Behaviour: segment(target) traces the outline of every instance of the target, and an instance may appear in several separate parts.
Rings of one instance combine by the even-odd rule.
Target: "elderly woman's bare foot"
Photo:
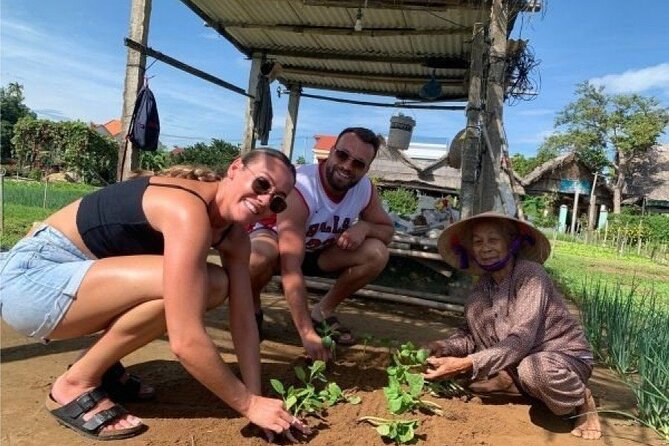
[[[572,435],[588,440],[595,440],[601,438],[601,426],[594,399],[590,390],[586,388],[585,399],[585,403],[577,408],[577,417],[575,423],[574,429],[571,431]]]
[[[506,371],[502,370],[496,375],[486,380],[479,380],[471,382],[468,387],[472,392],[479,394],[508,394],[513,395],[520,394],[512,378]]]

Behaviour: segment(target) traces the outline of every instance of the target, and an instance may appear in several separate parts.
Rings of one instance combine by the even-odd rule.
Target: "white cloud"
[[[664,94],[669,95],[669,63],[662,63],[662,64],[635,70],[628,70],[621,74],[613,74],[591,79],[590,82],[596,86],[604,86],[609,93],[619,94],[632,93],[639,93],[655,89],[661,90]]]

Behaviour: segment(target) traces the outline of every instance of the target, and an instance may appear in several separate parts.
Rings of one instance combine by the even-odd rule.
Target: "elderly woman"
[[[602,434],[591,393],[587,386],[593,363],[592,353],[578,322],[569,312],[547,273],[541,265],[550,254],[550,244],[543,234],[525,222],[496,213],[483,213],[461,221],[447,228],[439,238],[438,247],[443,258],[455,268],[480,276],[465,305],[466,325],[446,340],[433,342],[430,346],[432,356],[428,360],[431,367],[425,374],[426,379],[446,379],[464,373],[472,377],[472,390],[486,392],[521,392],[542,401],[556,415],[578,414],[572,434],[585,439],[598,439]]]

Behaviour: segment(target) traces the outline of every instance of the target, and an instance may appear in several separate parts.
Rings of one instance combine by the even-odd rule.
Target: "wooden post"
[[[249,80],[247,94],[252,95],[247,100],[247,105],[245,117],[245,127],[241,152],[242,155],[247,153],[255,147],[256,139],[254,134],[255,128],[253,120],[253,114],[255,106],[255,98],[259,74],[262,63],[262,56],[257,53],[253,53],[252,62],[249,76]]]
[[[504,0],[492,0],[489,30],[488,34],[491,42],[486,52],[488,63],[488,74],[486,79],[485,124],[491,145],[484,150],[491,150],[491,156],[483,156],[481,176],[479,184],[480,212],[493,210],[497,212],[508,213],[504,208],[500,195],[502,192],[496,181],[499,176],[502,144],[502,124],[505,81],[507,38],[507,23],[508,11]]]
[[[578,186],[575,191],[574,197],[574,201],[572,213],[572,218],[570,232],[570,233],[574,237],[577,218],[578,210],[578,204],[580,192],[580,188]]]
[[[6,171],[3,167],[0,166],[0,237],[4,239],[4,182]]]
[[[122,117],[121,117],[122,135],[127,135],[137,95],[143,85],[146,65],[146,56],[139,51],[128,47],[124,88]],[[128,38],[147,46],[149,27],[150,20],[152,0],[132,0]],[[139,151],[134,149],[131,142],[120,142],[118,155],[117,174],[117,180],[121,181],[129,175],[132,170],[139,167]]]
[[[298,85],[290,85],[290,93],[288,107],[288,113],[286,117],[282,149],[284,153],[290,159],[292,159],[296,129],[301,93],[301,87]]]
[[[591,189],[589,206],[588,219],[588,233],[594,230],[595,219],[596,209],[596,197],[595,193],[596,191],[596,185],[598,177],[598,172],[596,172],[594,177],[593,184]]]
[[[476,193],[476,171],[478,162],[480,146],[480,134],[478,130],[481,108],[481,83],[483,64],[484,32],[482,24],[478,23],[474,25],[471,56],[468,101],[466,112],[467,120],[465,139],[462,156],[460,197],[461,203],[461,218],[466,218],[475,214],[475,209],[478,204]]]

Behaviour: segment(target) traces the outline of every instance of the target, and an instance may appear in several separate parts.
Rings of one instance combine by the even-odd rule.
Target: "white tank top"
[[[318,164],[300,166],[297,170],[297,175],[295,189],[300,195],[307,207],[309,212],[306,224],[306,230],[305,247],[307,251],[314,251],[323,249],[335,243],[337,236],[353,224],[363,210],[369,205],[372,194],[372,186],[371,181],[366,175],[338,202],[333,201],[327,194],[323,186],[320,171]]]

